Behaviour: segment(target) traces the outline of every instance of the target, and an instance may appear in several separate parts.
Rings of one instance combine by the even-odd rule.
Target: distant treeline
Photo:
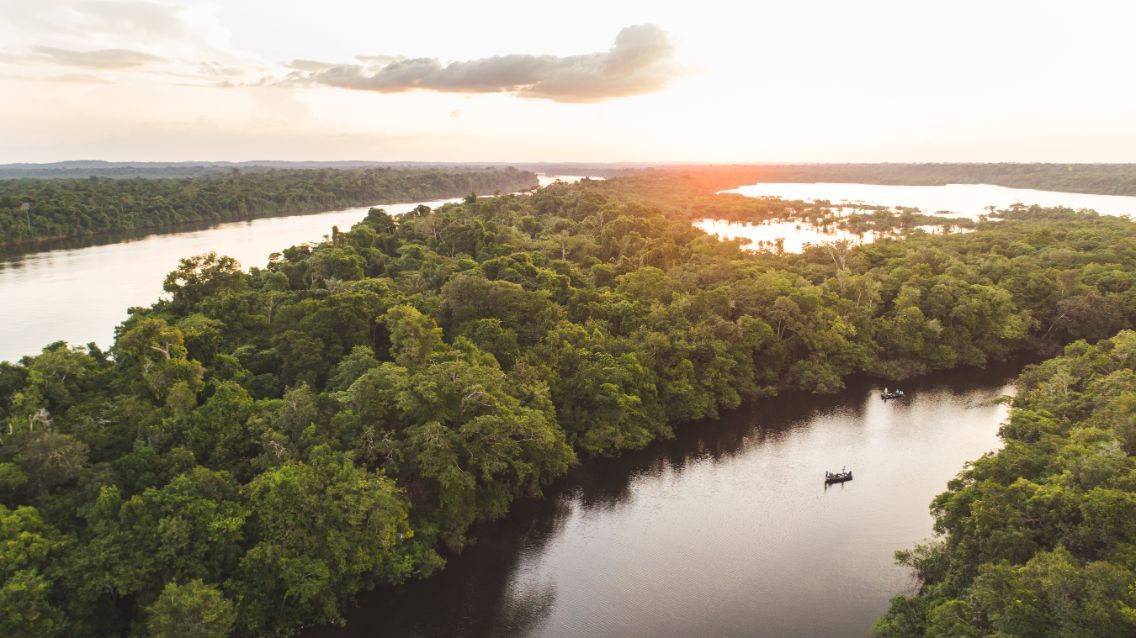
[[[34,179],[0,180],[0,246],[43,239],[90,235],[99,233],[175,227],[183,223],[232,221],[287,214],[301,214],[354,206],[426,200],[462,196],[470,193],[489,194],[517,191],[537,186],[536,174],[511,168],[489,169],[409,169],[369,168],[365,169],[269,170],[250,173],[234,171],[224,174],[184,179]]]
[[[388,168],[424,170],[431,169],[450,171],[514,168],[551,175],[572,175],[611,176],[636,168],[648,168],[651,164],[613,164],[553,163],[436,162],[405,161],[387,162],[361,161],[286,161],[260,160],[236,162],[214,161],[152,162],[116,162],[93,160],[79,160],[47,163],[22,163],[0,164],[0,180],[24,178],[47,179],[98,177],[119,179],[134,178],[185,178],[241,172],[263,172],[272,170],[325,169],[375,169]]]
[[[899,164],[884,163],[880,164],[784,164],[686,167],[666,169],[683,171],[694,176],[705,184],[724,189],[757,182],[826,182],[904,185],[987,184],[1016,188],[1109,195],[1136,195],[1136,164],[1026,164],[1004,163],[939,163]]]

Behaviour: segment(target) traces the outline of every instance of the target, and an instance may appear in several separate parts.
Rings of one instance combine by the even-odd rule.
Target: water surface
[[[941,186],[913,186],[842,183],[758,183],[724,191],[757,198],[766,197],[809,202],[829,202],[833,215],[838,218],[857,212],[867,212],[864,207],[884,207],[892,210],[911,209],[948,218],[978,219],[995,209],[1001,210],[1020,204],[1095,210],[1103,215],[1136,216],[1136,197],[1081,194],[1009,188],[982,184],[953,184]],[[722,239],[743,239],[749,241],[742,248],[754,251],[800,253],[806,246],[844,240],[854,245],[870,243],[886,235],[871,231],[853,233],[833,225],[815,226],[804,220],[775,220],[753,223],[704,218],[693,225]],[[947,226],[922,225],[915,228],[930,233],[963,232],[967,229]]]
[[[188,231],[142,234],[111,243],[97,243],[106,238],[95,238],[86,245],[60,248],[0,259],[0,360],[15,360],[25,355],[38,353],[44,345],[61,339],[79,345],[94,341],[104,348],[112,343],[114,328],[126,318],[129,306],[147,306],[158,300],[165,276],[177,266],[179,259],[212,251],[236,258],[244,267],[264,266],[270,254],[300,243],[319,241],[329,234],[333,225],[345,230],[365,217],[370,207],[360,207],[314,214],[277,217],[217,224]],[[394,215],[412,210],[418,203],[378,205]],[[433,207],[461,199],[447,199],[421,203]]]
[[[213,251],[236,258],[244,267],[263,266],[270,254],[297,244],[322,241],[335,225],[344,231],[363,219],[371,207],[358,207],[321,213],[265,218],[255,220],[183,227],[173,231],[132,233],[44,242],[33,252],[21,252],[19,248],[0,254],[0,362],[39,352],[44,345],[61,339],[79,345],[94,341],[104,348],[112,343],[114,328],[126,318],[129,306],[148,306],[158,300],[165,276],[176,267],[181,258]],[[409,203],[375,205],[392,214],[403,214],[422,204],[434,208],[461,198]],[[541,186],[560,181],[574,183],[586,176],[539,175]]]
[[[603,180],[603,177],[575,175],[547,175],[544,173],[537,173],[538,183],[540,187],[548,186],[557,182],[572,183],[576,183],[584,179],[597,180]]]
[[[990,207],[1002,209],[1018,204],[1094,210],[1102,214],[1136,216],[1136,197],[1085,194],[1010,188],[983,184],[951,184],[939,186],[884,185],[846,183],[758,183],[724,191],[752,197],[775,197],[783,199],[809,201],[826,200],[834,204],[853,203],[893,207],[900,206],[917,208],[926,213],[944,212],[950,215],[975,219],[980,215],[988,213]]]
[[[994,400],[1012,391],[1009,369],[945,374],[907,385],[908,399],[885,403],[864,383],[833,397],[790,395],[758,403],[721,420],[685,426],[676,437],[620,459],[588,462],[549,489],[547,500],[522,502],[507,519],[478,530],[477,541],[434,578],[366,595],[348,615],[348,627],[311,629],[307,638],[401,636],[865,636],[893,595],[914,590],[909,571],[893,564],[893,554],[932,535],[928,504],[965,463],[1000,445],[995,433],[1008,408]],[[824,470],[854,469],[853,482],[824,488]]]
[[[756,224],[717,219],[703,219],[692,225],[721,239],[741,239],[747,241],[740,248],[748,251],[779,253],[801,253],[807,246],[842,241],[855,245],[871,243],[881,237],[901,236],[897,234],[882,233],[870,230],[858,233],[838,228],[834,225],[818,226],[802,220],[788,221],[770,221]],[[965,232],[965,230],[949,226],[921,225],[913,228],[931,234],[940,234],[950,232]]]

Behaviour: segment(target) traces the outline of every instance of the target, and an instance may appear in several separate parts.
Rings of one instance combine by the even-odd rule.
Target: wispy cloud
[[[664,88],[675,75],[674,48],[666,33],[656,25],[626,26],[617,36],[609,51],[562,57],[547,55],[512,54],[445,63],[433,58],[393,59],[383,56],[357,56],[364,64],[331,65],[298,59],[289,66],[295,70],[279,83],[290,85],[322,85],[350,89],[392,93],[416,90],[468,93],[508,92],[524,98],[545,99],[562,102],[593,102],[648,93]]]
[[[83,73],[59,74],[53,77],[45,78],[47,81],[51,81],[82,84],[114,84],[109,80],[96,75]]]
[[[218,62],[201,62],[198,67],[198,71],[202,76],[211,77],[233,78],[238,77],[245,73],[245,70],[239,66],[233,65],[229,65]]]
[[[321,72],[339,66],[335,63],[324,62],[320,61],[301,59],[297,59],[287,64],[288,68],[301,72]]]
[[[104,49],[84,51],[44,46],[36,46],[31,49],[36,58],[60,65],[84,68],[103,69],[124,69],[144,66],[165,61],[164,58],[144,52],[126,49]]]
[[[24,82],[41,82],[75,84],[101,84],[106,85],[115,84],[115,82],[96,75],[84,73],[73,73],[50,75],[34,74],[36,75],[25,75],[0,73],[0,79]]]

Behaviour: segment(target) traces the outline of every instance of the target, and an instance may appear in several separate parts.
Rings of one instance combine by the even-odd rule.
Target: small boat
[[[853,476],[851,471],[843,467],[841,472],[834,473],[826,471],[825,474],[825,484],[840,483],[852,480]]]
[[[885,387],[880,396],[885,401],[892,399],[904,398],[905,394],[901,389],[897,388],[893,391],[890,391]]]

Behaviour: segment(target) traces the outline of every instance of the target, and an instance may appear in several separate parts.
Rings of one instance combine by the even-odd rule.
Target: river
[[[1136,197],[1082,194],[1011,188],[980,184],[952,184],[940,186],[907,186],[846,183],[758,183],[724,191],[757,198],[768,197],[790,200],[830,202],[838,215],[854,212],[856,205],[915,208],[925,213],[951,218],[977,219],[994,209],[1006,209],[1018,204],[1093,210],[1105,215],[1136,216]],[[755,224],[717,219],[703,219],[693,225],[719,238],[745,240],[742,249],[755,251],[800,253],[808,246],[843,239],[854,245],[870,243],[879,237],[871,231],[856,234],[830,226],[819,227],[800,220],[772,220]],[[965,232],[964,228],[928,226],[917,227],[927,233]]]
[[[932,534],[928,503],[967,462],[1000,445],[995,434],[1008,408],[995,400],[1013,391],[1008,382],[1017,367],[945,373],[910,382],[906,399],[884,403],[865,380],[834,396],[789,395],[759,402],[717,421],[682,426],[675,438],[618,459],[586,462],[549,488],[546,499],[521,502],[506,519],[477,529],[476,542],[431,579],[368,594],[347,615],[347,627],[309,629],[305,638],[406,636],[864,636],[895,594],[914,591],[909,571],[893,563],[893,552],[926,539]],[[853,468],[854,481],[825,488],[823,471]]]
[[[990,206],[1002,209],[1018,204],[1090,209],[1106,215],[1123,215],[1136,216],[1136,197],[1086,194],[1011,188],[984,184],[952,184],[937,186],[883,185],[846,183],[758,183],[724,191],[752,197],[775,197],[783,199],[809,201],[826,200],[834,204],[851,203],[893,207],[898,206],[917,208],[927,213],[945,213],[950,216],[975,218],[988,212]]]
[[[213,251],[236,258],[244,267],[265,265],[270,254],[300,243],[321,240],[335,225],[345,230],[365,217],[370,207],[359,207],[335,211],[224,223],[188,231],[152,233],[127,238],[117,237],[115,242],[56,249],[15,256],[0,261],[0,360],[14,360],[24,355],[38,353],[43,346],[58,339],[81,345],[93,341],[104,347],[111,345],[115,327],[125,319],[128,307],[149,305],[158,300],[165,276],[176,267],[181,258]],[[379,205],[394,215],[412,210],[418,203]],[[432,207],[461,199],[422,202]]]
[[[276,217],[183,228],[166,232],[144,232],[49,242],[35,252],[0,255],[0,361],[14,361],[23,356],[38,353],[44,345],[60,340],[79,345],[94,342],[105,348],[113,342],[114,328],[127,317],[126,310],[134,306],[148,306],[158,300],[165,276],[176,267],[181,258],[212,251],[234,257],[245,267],[265,265],[270,254],[296,244],[319,241],[329,234],[333,225],[345,230],[365,217],[370,206],[311,214]],[[404,214],[422,203],[433,208],[461,198],[411,203],[375,205],[393,214]],[[584,176],[538,175],[541,186],[559,181],[576,182]]]

